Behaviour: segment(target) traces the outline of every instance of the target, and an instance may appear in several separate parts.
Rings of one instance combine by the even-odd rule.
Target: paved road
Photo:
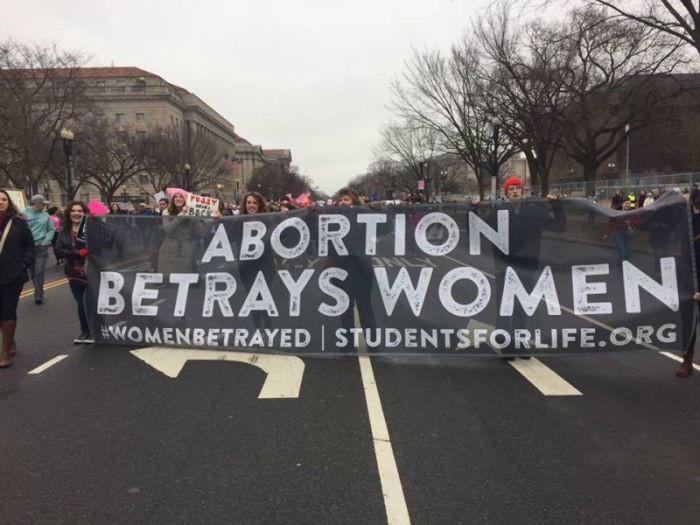
[[[0,372],[0,443],[3,454],[0,471],[0,522],[9,524],[36,523],[387,523],[387,514],[399,524],[406,517],[413,523],[696,523],[700,510],[700,419],[695,403],[700,397],[700,374],[683,381],[672,377],[677,362],[655,352],[548,358],[507,363],[495,358],[377,357],[359,362],[358,356],[330,359],[306,358],[299,398],[258,399],[266,375],[258,368],[241,363],[214,361],[188,362],[176,378],[170,378],[130,353],[130,348],[74,346],[70,342],[79,330],[70,293],[65,285],[47,291],[45,305],[35,307],[30,298],[20,302],[19,351],[14,367]],[[63,354],[67,357],[37,374],[27,373]],[[55,268],[47,281],[62,277]],[[543,395],[548,386],[561,395]]]

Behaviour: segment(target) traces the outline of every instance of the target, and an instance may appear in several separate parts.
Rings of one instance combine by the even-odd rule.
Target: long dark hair
[[[249,192],[244,195],[243,200],[243,204],[242,208],[240,212],[242,214],[248,214],[246,205],[246,201],[249,196],[254,197],[258,205],[258,213],[262,213],[267,212],[267,206],[264,197],[260,193],[252,191],[254,192]]]
[[[72,227],[72,221],[70,216],[71,212],[73,206],[80,206],[82,209],[85,216],[89,214],[86,204],[81,201],[71,201],[65,209],[62,224],[62,231],[70,231]]]
[[[21,217],[19,210],[11,198],[8,192],[4,190],[0,189],[0,193],[2,193],[7,197],[8,201],[8,211],[7,209],[8,216],[12,217],[20,215],[19,216]]]
[[[175,197],[178,194],[182,196],[184,201],[183,209],[187,202],[187,198],[185,193],[181,192],[175,192],[170,195],[170,199],[169,204],[167,209],[169,216],[177,216],[181,212],[182,208],[178,210],[174,203]]]

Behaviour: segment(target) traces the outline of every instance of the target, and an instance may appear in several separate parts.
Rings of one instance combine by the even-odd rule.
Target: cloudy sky
[[[154,73],[197,94],[232,123],[240,135],[266,148],[291,148],[294,162],[323,190],[332,193],[356,175],[362,173],[373,159],[373,147],[378,143],[379,131],[391,116],[386,108],[390,100],[390,82],[399,76],[412,48],[446,48],[466,32],[470,19],[487,0],[230,0],[226,1],[74,0],[69,2],[0,0],[3,21],[0,36],[41,43],[53,41],[66,49],[81,49],[91,55],[90,66],[136,66]]]

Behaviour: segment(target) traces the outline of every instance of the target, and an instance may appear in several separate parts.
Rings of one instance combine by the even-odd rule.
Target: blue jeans
[[[34,300],[43,300],[44,275],[46,263],[48,255],[48,245],[35,245],[35,261],[31,272],[31,276],[34,287]]]
[[[81,329],[81,333],[90,333],[89,325],[87,319],[85,307],[85,293],[87,288],[87,284],[69,281],[69,287],[78,306],[78,313]]]

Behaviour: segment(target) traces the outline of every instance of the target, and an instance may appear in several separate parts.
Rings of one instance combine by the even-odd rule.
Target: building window
[[[116,113],[115,115],[115,119],[116,123],[123,123],[124,121],[124,113]]]
[[[119,80],[116,82],[116,86],[111,87],[111,93],[125,93],[126,91],[125,83],[123,80]]]
[[[141,174],[140,176],[139,174],[139,180],[140,184],[146,184],[149,182],[149,178],[148,175]]]
[[[136,132],[136,135],[139,140],[145,140],[146,134],[146,132],[142,130],[140,130]]]
[[[144,122],[145,120],[145,113],[136,113],[136,122]]]

